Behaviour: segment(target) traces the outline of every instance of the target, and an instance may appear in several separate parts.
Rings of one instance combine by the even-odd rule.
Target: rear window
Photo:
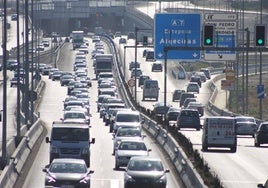
[[[118,122],[139,122],[139,115],[127,114],[118,114],[116,120]]]
[[[181,115],[180,116],[194,117],[199,117],[199,115],[197,111],[181,111]]]

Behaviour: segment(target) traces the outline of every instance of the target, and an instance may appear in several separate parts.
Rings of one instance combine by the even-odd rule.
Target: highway
[[[259,148],[254,148],[253,138],[247,137],[238,137],[238,149],[236,153],[230,153],[225,150],[213,150],[209,152],[201,152],[201,131],[183,130],[180,132],[190,139],[194,146],[201,154],[209,165],[210,169],[215,172],[222,182],[224,187],[238,187],[242,186],[246,188],[255,187],[258,183],[262,183],[266,180],[268,172],[268,164],[265,159],[267,159],[268,155],[266,150],[266,146]],[[111,136],[108,132],[108,127],[104,126],[96,111],[96,106],[95,102],[97,98],[95,94],[97,89],[93,80],[93,87],[90,89],[92,110],[92,137],[96,137],[96,144],[92,145],[92,169],[96,171],[92,176],[92,187],[101,187],[105,188],[112,187],[122,187],[123,172],[113,170],[114,166],[114,158],[111,154],[112,143]],[[61,119],[63,106],[62,101],[66,96],[66,88],[60,87],[59,82],[53,82],[44,77],[46,84],[46,89],[43,95],[43,99],[39,109],[41,117],[45,124],[49,134],[52,121]],[[44,173],[42,173],[42,169],[48,162],[49,145],[44,142],[40,145],[40,149],[31,169],[24,183],[23,187],[27,188],[36,187],[42,187],[44,182]],[[159,101],[163,100],[164,92],[163,94],[164,77],[163,73],[156,72],[151,73],[151,62],[145,62],[141,55],[143,48],[138,48],[138,61],[141,62],[141,67],[145,75],[149,75],[154,79],[158,79],[160,84],[160,94]],[[168,88],[167,99],[171,102],[171,94],[174,89],[185,89],[188,80],[176,80],[171,76],[171,71],[176,65],[176,61],[168,63]],[[67,45],[67,56],[63,56],[58,65],[63,70],[72,70],[71,60],[73,55]],[[197,97],[198,101],[206,105],[211,93],[207,88],[208,83],[205,83]],[[146,141],[148,145],[153,151],[152,155],[162,156],[161,151],[156,147],[154,142],[147,137]],[[142,91],[140,87],[137,90],[137,98],[141,105],[151,109],[154,102],[143,102],[141,95]],[[128,63],[135,58],[133,49],[127,49],[127,58],[126,67],[127,79],[129,79]],[[168,177],[170,181],[168,187],[171,188],[179,187],[171,172]],[[118,44],[118,41],[115,40],[121,50],[121,56],[123,59],[123,46]],[[249,15],[246,20],[250,23],[255,20]],[[91,78],[95,77],[92,72],[91,65],[89,70]],[[128,45],[133,45],[133,41],[128,41]],[[174,106],[178,105],[177,103],[169,102]],[[89,65],[93,62],[90,60]],[[165,166],[169,166],[167,162]]]
[[[94,85],[89,90],[90,94],[91,114],[92,114],[91,121],[91,136],[96,138],[96,143],[91,146],[91,169],[96,172],[92,175],[92,187],[107,188],[123,188],[123,170],[114,170],[114,157],[112,154],[112,136],[109,132],[109,127],[104,125],[97,111],[97,107],[96,103],[97,99],[97,85],[96,80],[92,80]],[[48,132],[47,136],[49,136],[52,122],[60,119],[63,114],[63,101],[67,95],[67,87],[61,87],[58,81],[51,81],[45,76],[41,77],[46,83],[46,88],[44,92],[42,101],[39,110],[41,118],[44,122]],[[28,175],[23,185],[24,188],[31,188],[42,187],[44,184],[44,178],[45,174],[41,170],[48,164],[49,156],[49,145],[43,141],[32,167],[29,171]],[[72,71],[72,58],[74,61],[74,52],[70,43],[62,49],[64,54],[60,59],[58,66],[61,70]],[[149,154],[153,156],[158,156],[162,158],[166,167],[172,170],[172,166],[168,164],[165,156],[158,147],[154,141],[148,136],[145,139],[147,146],[153,151]],[[178,183],[178,180],[174,172],[168,174],[168,187],[171,188],[184,187]],[[88,61],[89,69],[89,74],[91,78],[95,78],[92,67],[92,60]],[[91,45],[89,49],[93,49]],[[17,185],[19,188],[21,185]]]

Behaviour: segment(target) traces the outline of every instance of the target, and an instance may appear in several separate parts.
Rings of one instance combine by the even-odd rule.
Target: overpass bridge
[[[140,12],[134,8],[135,4],[131,1],[115,1],[101,0],[103,1],[95,0],[48,0],[34,1],[32,2],[29,0],[29,9],[28,7],[29,14],[35,26],[43,30],[45,34],[51,34],[52,32],[56,32],[63,36],[68,36],[72,30],[83,30],[87,32],[93,32],[95,27],[103,27],[105,31],[110,32],[120,31],[126,33],[131,31],[133,32],[136,26],[142,28],[151,29],[150,33],[153,34],[153,19],[147,15]],[[25,8],[23,1],[20,6],[21,12],[24,12]],[[16,10],[15,3],[12,9]]]

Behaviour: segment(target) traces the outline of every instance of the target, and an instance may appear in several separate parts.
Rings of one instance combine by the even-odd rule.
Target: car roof
[[[85,161],[82,159],[67,158],[56,158],[51,162],[54,163],[74,163],[81,164],[85,164]]]

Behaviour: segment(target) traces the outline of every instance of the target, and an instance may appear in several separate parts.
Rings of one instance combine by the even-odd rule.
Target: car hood
[[[85,177],[85,174],[83,173],[50,173],[50,175],[58,180],[66,180],[73,181],[83,179],[81,178]]]
[[[146,150],[117,150],[117,154],[115,155],[120,156],[146,156],[148,155],[148,151]]]
[[[158,179],[164,175],[165,173],[162,171],[132,171],[128,170],[127,173],[129,175],[133,178],[135,179],[136,178],[147,178]]]

